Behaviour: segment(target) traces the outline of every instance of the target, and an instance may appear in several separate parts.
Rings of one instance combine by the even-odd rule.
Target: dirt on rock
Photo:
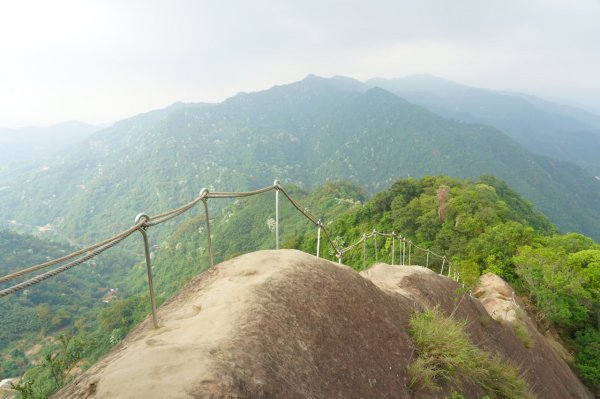
[[[416,310],[439,305],[444,312],[469,321],[467,330],[474,343],[491,352],[500,354],[520,366],[533,391],[541,398],[588,398],[592,397],[567,366],[535,330],[533,347],[527,348],[507,323],[493,320],[478,300],[462,290],[454,281],[421,267],[408,267],[379,264],[360,274],[349,268],[294,250],[254,252],[225,262],[198,276],[177,295],[159,308],[160,329],[154,330],[150,319],[140,324],[108,355],[56,394],[56,398],[414,398],[407,388],[407,367],[414,358],[414,348],[408,332],[409,319]],[[463,391],[471,397],[481,397],[479,387],[465,386]],[[437,397],[447,397],[451,392],[440,391]]]

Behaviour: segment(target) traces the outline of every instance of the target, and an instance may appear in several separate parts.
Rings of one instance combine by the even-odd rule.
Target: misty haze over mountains
[[[8,173],[12,170],[19,167],[25,167],[33,163],[50,158],[60,151],[82,141],[90,135],[101,128],[77,121],[70,121],[46,127],[27,127],[12,129],[0,128],[0,175],[4,173]]]
[[[399,79],[371,79],[366,83],[370,86],[379,86],[395,93],[411,102],[421,105],[442,116],[465,122],[485,124],[495,127],[522,144],[532,152],[575,163],[587,169],[596,175],[600,175],[600,158],[597,153],[600,148],[600,116],[575,108],[556,104],[533,97],[520,94],[495,92],[477,88],[473,88],[428,75],[417,75]]]
[[[45,169],[11,174],[0,179],[0,219],[4,224],[10,219],[36,226],[50,224],[68,236],[87,234],[95,220],[114,220],[109,230],[117,229],[121,215],[136,214],[142,206],[148,211],[165,209],[193,198],[200,187],[211,185],[220,189],[247,189],[269,184],[275,177],[307,187],[327,181],[352,180],[375,192],[401,177],[443,174],[459,177],[476,177],[482,174],[492,174],[505,180],[566,231],[579,231],[600,238],[600,182],[593,177],[600,174],[600,161],[594,156],[600,149],[598,116],[579,110],[520,95],[499,93],[471,88],[431,76],[421,75],[398,79],[373,79],[365,83],[345,77],[323,78],[310,75],[302,81],[253,93],[242,93],[218,104],[178,104],[125,119],[97,132],[84,141],[44,164]]]

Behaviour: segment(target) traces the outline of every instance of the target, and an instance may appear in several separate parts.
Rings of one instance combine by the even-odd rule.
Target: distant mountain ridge
[[[445,119],[386,90],[343,77],[327,79],[311,75],[301,81],[254,93],[242,93],[218,104],[180,104],[132,117],[100,131],[48,164],[47,170],[24,173],[0,180],[0,221],[14,220],[36,225],[51,224],[68,235],[79,235],[85,240],[93,240],[130,225],[134,215],[142,211],[152,214],[177,206],[195,197],[201,187],[223,190],[247,189],[269,185],[275,177],[306,187],[327,181],[352,180],[375,192],[401,177],[443,174],[458,177],[477,177],[483,174],[493,174],[505,180],[564,230],[580,231],[600,239],[600,183],[576,165],[534,155],[501,132],[487,126]]]
[[[596,175],[600,175],[600,116],[573,107],[556,104],[531,96],[514,93],[499,92],[466,86],[430,75],[415,75],[397,79],[372,79],[366,82],[368,87],[377,86],[390,91],[441,116],[469,123],[480,123],[495,127],[508,135],[535,153],[575,163]]]
[[[61,150],[82,141],[93,133],[102,128],[77,121],[70,121],[45,127],[0,128],[0,175],[17,167],[26,166],[31,163],[49,158]]]

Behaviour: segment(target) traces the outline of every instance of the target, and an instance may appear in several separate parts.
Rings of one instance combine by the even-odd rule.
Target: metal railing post
[[[430,251],[431,250],[427,249],[426,254],[426,266],[428,269],[429,265],[429,255]]]
[[[210,266],[213,267],[214,265],[214,260],[212,250],[212,244],[210,226],[210,222],[207,201],[207,196],[209,192],[207,188],[202,188],[200,192],[200,197],[202,197],[203,206],[204,206],[206,224],[207,240],[208,252],[209,256]]]
[[[366,233],[363,233],[363,270],[365,270],[366,266]]]
[[[317,258],[318,257],[320,256],[320,246],[321,236],[322,222],[320,218],[318,221],[317,244],[316,253]]]
[[[391,263],[393,267],[394,264],[395,256],[395,232],[392,232],[392,259]]]
[[[450,274],[452,270],[452,265],[450,262],[448,268],[448,273],[447,277],[450,278]]]
[[[275,187],[276,192],[275,193],[275,228],[276,248],[278,251],[279,247],[279,190],[280,184],[279,180],[275,180],[273,184]]]
[[[143,226],[137,229],[142,235],[144,243],[146,266],[147,264],[147,272],[149,292],[150,296],[151,304],[152,315],[154,328],[157,329],[159,328],[157,316],[155,299],[153,283],[151,263],[148,240],[146,230],[147,227]],[[135,224],[137,224],[143,220],[147,221],[150,219],[148,215],[144,213],[141,213],[136,216],[135,220]]]
[[[404,237],[402,240],[402,266],[406,265],[405,264],[406,245],[406,241]]]
[[[412,241],[409,240],[409,246],[408,261],[408,265],[411,265],[411,255]]]
[[[377,238],[377,232],[374,228],[373,233],[374,241],[375,257],[375,261],[377,264],[378,260],[378,255]]]
[[[443,259],[442,266],[440,273],[440,275],[443,275],[444,267],[446,259],[444,255]]]

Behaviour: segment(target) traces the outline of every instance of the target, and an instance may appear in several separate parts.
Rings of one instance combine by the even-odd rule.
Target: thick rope
[[[207,194],[207,198],[234,198],[247,197],[256,195],[277,189],[279,186],[273,185],[264,188],[253,191],[243,192],[210,192]]]
[[[315,216],[307,209],[305,208],[291,197],[284,189],[280,187],[279,189],[294,207],[300,212],[314,224],[319,227],[319,219]]]
[[[149,227],[157,225],[163,223],[176,217],[186,212],[193,207],[205,197],[199,196],[193,201],[181,207],[176,209],[150,218],[146,225]]]
[[[22,275],[45,268],[58,264],[103,246],[118,239],[129,235],[143,225],[145,222],[141,222],[122,232],[112,237],[62,257],[18,271],[2,277],[0,277],[0,283],[11,280]]]
[[[116,235],[100,242],[87,247],[62,257],[15,272],[5,276],[0,277],[0,283],[11,280],[22,275],[58,264],[100,247],[115,240],[124,235],[128,235],[143,225],[149,227],[163,223],[180,215],[195,206],[199,202],[206,196],[200,196],[193,201],[181,207],[159,215],[151,217],[147,222],[144,221],[133,226],[129,229],[119,233]]]
[[[0,298],[17,292],[42,282],[47,279],[59,274],[91,259],[121,242],[135,231],[138,229],[131,231],[130,229],[127,234],[123,234],[113,241],[105,245],[94,250],[87,255],[51,271],[42,274],[23,282],[0,291]]]
[[[353,244],[352,244],[349,246],[340,250],[340,252],[342,255],[348,252],[356,247],[361,244],[364,240],[364,239],[362,236],[361,239]]]

